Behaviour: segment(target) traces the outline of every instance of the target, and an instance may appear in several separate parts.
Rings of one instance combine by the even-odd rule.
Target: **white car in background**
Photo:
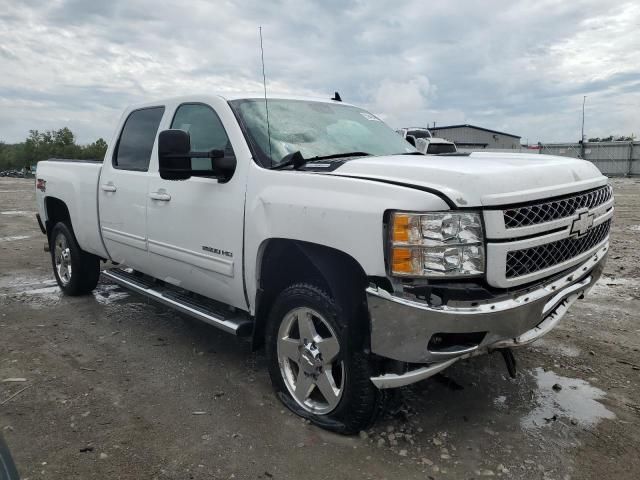
[[[428,129],[419,127],[410,127],[408,128],[402,128],[395,131],[399,134],[419,151],[424,154],[434,154],[457,153],[457,148],[454,142],[441,138],[433,137],[431,133]]]

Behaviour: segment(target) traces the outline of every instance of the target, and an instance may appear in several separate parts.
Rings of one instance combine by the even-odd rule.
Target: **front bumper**
[[[367,288],[368,303],[371,320],[371,351],[380,356],[407,363],[427,364],[427,366],[400,375],[387,374],[371,379],[380,388],[390,388],[413,383],[433,375],[460,359],[497,349],[524,345],[541,337],[555,327],[571,305],[594,285],[602,273],[609,246],[608,241],[587,260],[559,278],[538,285],[533,289],[518,292],[494,301],[471,302],[467,305],[434,307],[424,302],[395,296],[385,290],[374,287]],[[454,346],[441,350],[429,349],[429,341],[435,335],[476,333],[486,332],[479,344]]]

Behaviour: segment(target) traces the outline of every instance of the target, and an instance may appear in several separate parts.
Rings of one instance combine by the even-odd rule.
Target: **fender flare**
[[[264,330],[272,304],[280,291],[293,283],[306,281],[316,283],[325,288],[343,305],[355,310],[366,304],[366,294],[367,276],[359,263],[354,258],[342,251],[318,244],[299,240],[278,238],[265,241],[275,243],[271,245],[267,244],[261,251],[259,262],[258,287],[255,300],[256,310],[252,342],[254,350],[263,344]],[[277,273],[273,268],[271,255],[288,256],[296,261],[279,263]],[[279,246],[280,252],[272,253]]]

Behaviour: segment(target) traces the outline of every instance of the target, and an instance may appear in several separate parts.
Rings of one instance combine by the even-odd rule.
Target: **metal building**
[[[520,136],[502,132],[467,124],[433,127],[429,128],[434,137],[440,137],[454,142],[459,148],[466,149],[520,149]]]

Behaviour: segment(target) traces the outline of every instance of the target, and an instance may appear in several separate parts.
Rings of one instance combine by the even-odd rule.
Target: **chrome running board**
[[[214,326],[226,332],[239,336],[246,336],[251,334],[253,327],[253,321],[244,313],[220,303],[164,283],[145,275],[138,275],[130,271],[118,268],[102,271],[103,276],[123,287],[145,296],[173,309]]]

